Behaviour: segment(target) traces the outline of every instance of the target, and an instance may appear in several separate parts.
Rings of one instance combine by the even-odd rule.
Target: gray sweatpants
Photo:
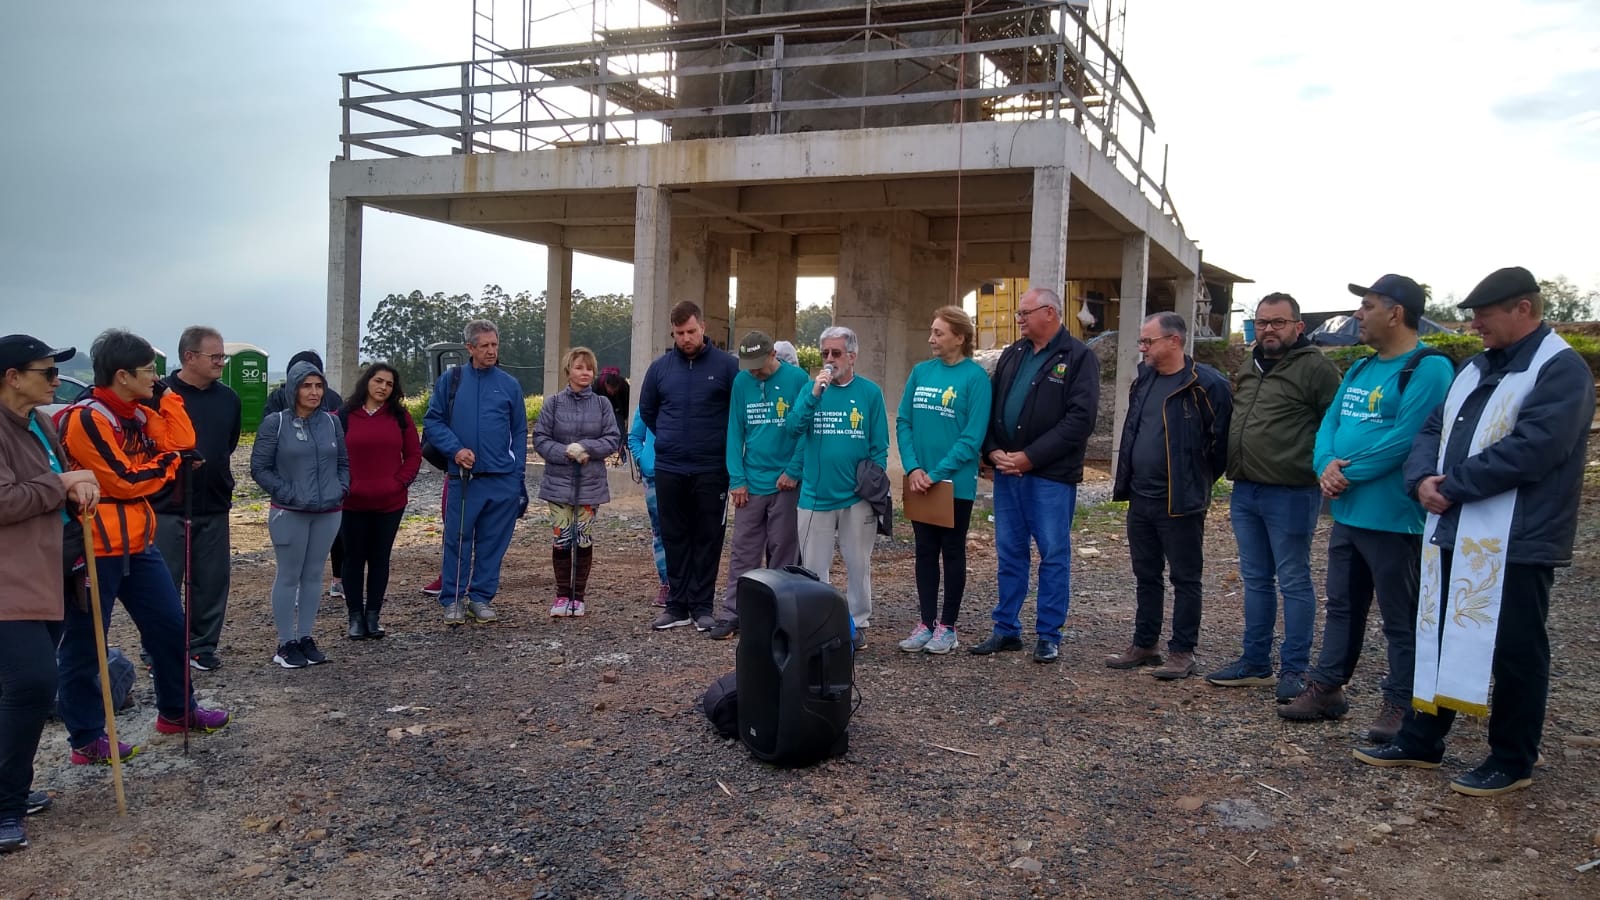
[[[861,500],[848,508],[830,511],[798,510],[797,527],[800,541],[801,564],[831,584],[830,570],[836,546],[846,565],[848,607],[857,628],[869,628],[872,608],[871,554],[875,543],[877,519],[869,501]]]
[[[312,627],[320,605],[323,567],[340,526],[342,512],[312,513],[273,508],[269,510],[268,526],[276,559],[277,571],[271,591],[271,602],[275,626],[280,644],[311,636]]]
[[[737,622],[737,582],[741,575],[759,568],[781,569],[798,561],[797,513],[798,489],[777,491],[768,495],[750,495],[746,505],[736,510],[729,557],[728,579],[720,619]]]

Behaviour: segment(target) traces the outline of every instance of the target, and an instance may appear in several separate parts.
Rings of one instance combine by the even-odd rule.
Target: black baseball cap
[[[1368,288],[1352,282],[1348,286],[1351,293],[1361,298],[1370,293],[1377,294],[1391,299],[1406,309],[1419,315],[1425,311],[1426,299],[1422,289],[1418,283],[1409,277],[1395,274],[1385,274]]]
[[[774,349],[774,340],[764,332],[752,331],[745,335],[738,347],[741,368],[745,370],[753,370],[760,369],[770,358]]]
[[[74,357],[76,353],[75,348],[53,348],[37,338],[22,334],[13,334],[0,337],[0,373],[13,369],[20,369],[30,362],[48,357],[58,363],[66,361]]]

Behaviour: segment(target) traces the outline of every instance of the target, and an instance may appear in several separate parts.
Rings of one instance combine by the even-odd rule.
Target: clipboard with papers
[[[955,527],[953,484],[950,480],[933,483],[925,493],[918,493],[912,490],[908,476],[903,483],[903,505],[906,516],[911,521],[948,528]]]

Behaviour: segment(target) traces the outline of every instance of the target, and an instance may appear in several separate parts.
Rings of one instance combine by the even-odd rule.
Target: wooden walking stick
[[[112,687],[107,658],[108,654],[94,549],[93,514],[84,514],[85,556],[89,584],[90,610],[93,620],[99,675],[115,794],[117,800],[119,815],[126,816],[127,810],[122,775],[120,745],[117,737]]]

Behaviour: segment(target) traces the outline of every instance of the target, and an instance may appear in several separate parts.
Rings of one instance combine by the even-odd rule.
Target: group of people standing
[[[1489,716],[1489,757],[1450,783],[1459,794],[1491,796],[1528,786],[1539,752],[1549,680],[1548,603],[1555,568],[1570,564],[1596,388],[1585,361],[1544,323],[1538,283],[1525,268],[1492,272],[1460,303],[1486,348],[1459,366],[1417,339],[1426,293],[1413,279],[1390,273],[1368,286],[1352,284],[1361,341],[1376,351],[1342,373],[1306,339],[1298,302],[1286,293],[1268,294],[1255,312],[1256,343],[1231,392],[1223,376],[1184,354],[1185,322],[1169,312],[1144,321],[1138,341],[1144,361],[1134,382],[1119,449],[1115,497],[1128,501],[1127,534],[1137,591],[1133,641],[1104,663],[1117,670],[1148,666],[1159,679],[1194,675],[1201,611],[1202,540],[1212,484],[1225,474],[1234,482],[1229,508],[1244,589],[1242,653],[1204,678],[1217,686],[1275,686],[1279,717],[1303,721],[1343,718],[1351,707],[1343,691],[1356,669],[1375,598],[1389,657],[1378,709],[1356,758],[1373,766],[1437,768],[1456,712]],[[1321,651],[1310,659],[1317,611],[1309,554],[1323,503],[1332,513]],[[1158,648],[1167,570],[1173,589],[1173,623],[1165,659]],[[1281,596],[1283,635],[1276,669],[1271,656]]]
[[[881,387],[855,370],[861,349],[855,331],[837,324],[822,331],[818,343],[824,366],[814,377],[779,356],[778,342],[759,330],[744,335],[734,356],[706,340],[700,307],[686,300],[671,309],[674,347],[652,364],[643,381],[635,430],[649,437],[666,575],[665,606],[651,626],[660,631],[689,625],[717,640],[739,633],[738,580],[750,570],[801,565],[827,581],[836,551],[845,564],[845,596],[855,627],[855,648],[864,648],[873,613],[871,554],[877,535],[888,526],[889,417]],[[914,371],[895,419],[909,489],[924,493],[936,482],[953,481],[956,520],[949,526],[916,524],[918,590],[923,623],[901,648],[943,654],[958,647],[955,628],[966,580],[966,537],[989,406],[985,372],[971,360],[975,333],[969,316],[957,306],[937,310],[928,340],[935,357]],[[729,498],[735,511],[725,586],[718,604],[716,586]],[[942,561],[945,600],[942,617],[937,604]]]
[[[1528,786],[1539,754],[1551,662],[1546,620],[1555,568],[1570,565],[1595,392],[1588,364],[1545,324],[1538,284],[1524,268],[1496,270],[1461,302],[1486,349],[1458,367],[1417,340],[1424,290],[1399,274],[1358,286],[1360,338],[1376,351],[1343,374],[1306,340],[1297,300],[1270,293],[1255,310],[1256,344],[1234,383],[1186,353],[1187,322],[1160,312],[1139,323],[1140,365],[1118,447],[1114,496],[1125,501],[1136,610],[1131,644],[1104,664],[1173,680],[1193,676],[1201,621],[1204,524],[1215,482],[1226,474],[1245,597],[1240,656],[1204,678],[1214,686],[1273,686],[1285,720],[1341,719],[1375,598],[1389,655],[1379,708],[1357,759],[1374,766],[1437,768],[1456,712],[1489,715],[1489,758],[1451,783],[1456,792],[1485,797]],[[49,804],[30,788],[44,718],[58,701],[75,765],[131,758],[140,748],[108,741],[97,679],[96,640],[119,600],[138,629],[154,682],[158,733],[217,732],[231,715],[196,704],[188,672],[215,670],[228,597],[230,458],[240,442],[240,399],[219,380],[227,357],[217,330],[195,325],[179,337],[180,370],[159,379],[151,343],[124,330],[105,331],[93,344],[94,388],[52,420],[41,414],[74,353],[23,334],[0,337],[0,544],[0,783],[0,852],[27,846],[23,814]],[[860,344],[852,329],[834,325],[820,335],[824,366],[814,377],[781,358],[770,335],[751,331],[731,355],[707,341],[700,307],[685,300],[670,311],[674,346],[646,371],[630,436],[659,525],[657,631],[690,625],[716,639],[738,634],[737,579],[755,568],[801,564],[826,579],[838,550],[860,650],[874,614],[870,551],[887,514],[888,416],[881,388],[856,371]],[[958,306],[939,308],[929,327],[931,359],[913,368],[894,420],[907,492],[923,495],[950,484],[951,524],[914,521],[918,623],[900,649],[935,654],[953,652],[966,582],[966,541],[980,474],[993,478],[998,600],[976,655],[1023,650],[1020,607],[1037,586],[1034,661],[1056,662],[1071,599],[1071,525],[1100,390],[1097,358],[1064,328],[1061,298],[1034,288],[1015,310],[1022,338],[1003,352],[991,378],[973,360],[974,324]],[[293,669],[326,661],[311,632],[322,593],[322,564],[338,538],[349,639],[381,638],[390,553],[423,452],[395,368],[369,365],[345,403],[332,393],[315,353],[297,355],[251,450],[251,475],[266,491],[277,570],[271,596],[279,665]],[[441,601],[445,623],[490,622],[514,521],[526,513],[527,414],[518,382],[498,367],[498,329],[481,319],[466,326],[468,361],[435,383],[422,434],[448,467]],[[604,462],[623,442],[611,401],[593,391],[599,361],[589,349],[571,348],[561,362],[567,386],[547,397],[533,428],[533,447],[546,464],[538,496],[550,505],[555,618],[585,616],[596,509],[610,500]],[[1332,508],[1322,652],[1310,659],[1317,610],[1309,554],[1323,503]],[[729,497],[736,512],[725,588],[717,604],[716,585]],[[1161,653],[1166,575],[1173,587],[1172,635]],[[91,563],[102,604],[97,623],[87,601]],[[1276,668],[1271,657],[1281,597],[1283,636]]]
[[[158,734],[212,733],[230,724],[230,713],[196,704],[190,674],[222,667],[219,646],[229,598],[230,558],[229,516],[234,486],[230,463],[241,437],[241,402],[220,379],[228,359],[220,332],[193,325],[178,338],[179,369],[160,378],[152,344],[122,329],[106,331],[91,346],[94,387],[51,419],[38,410],[53,401],[62,363],[77,356],[74,348],[55,348],[29,335],[0,337],[0,540],[9,546],[3,567],[9,586],[0,601],[0,852],[28,845],[21,815],[50,805],[48,795],[31,791],[32,765],[45,719],[56,707],[67,729],[73,765],[130,760],[141,747],[108,739],[98,675],[97,631],[108,632],[114,603],[120,602],[135,626],[154,685]],[[310,633],[323,589],[322,566],[338,534],[348,549],[336,574],[349,586],[350,638],[382,636],[378,614],[387,585],[389,555],[419,458],[416,428],[402,406],[398,372],[381,362],[367,368],[348,404],[331,401],[319,358],[308,350],[290,363],[288,384],[271,401],[251,454],[251,474],[272,499],[268,525],[278,566],[270,602],[280,641],[273,661],[292,669],[327,660]],[[99,600],[100,622],[92,616],[91,590]]]

